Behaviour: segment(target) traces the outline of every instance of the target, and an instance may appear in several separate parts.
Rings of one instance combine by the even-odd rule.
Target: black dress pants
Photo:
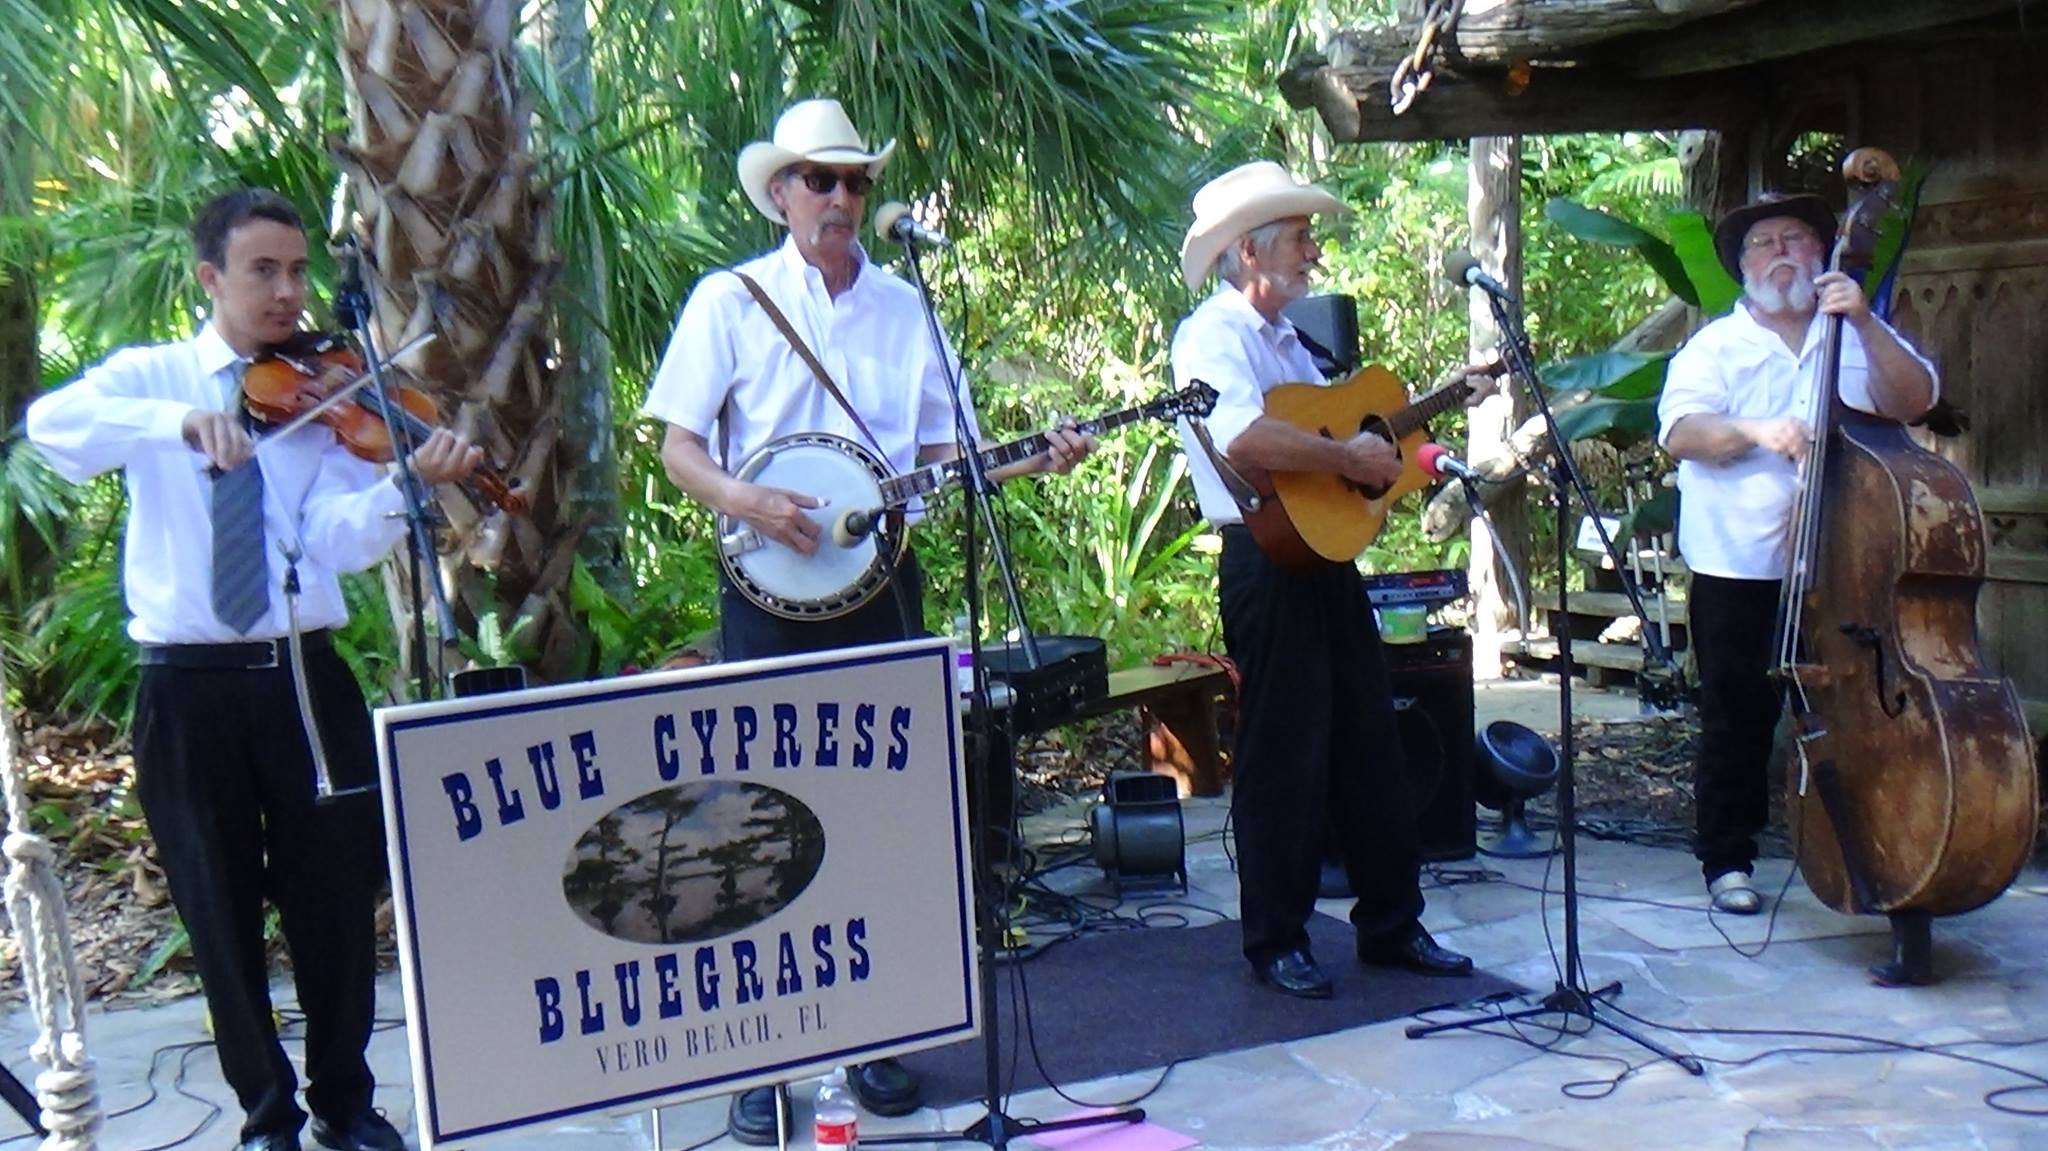
[[[142,668],[134,728],[139,798],[191,945],[210,1011],[222,1070],[245,1112],[242,1136],[297,1131],[306,1117],[294,1099],[298,1079],[273,1026],[262,930],[266,898],[277,910],[292,962],[299,1003],[305,1015],[306,1104],[325,1120],[349,1121],[369,1106],[374,1084],[364,1055],[374,1016],[375,944],[373,915],[386,867],[381,807],[373,792],[315,805],[313,767],[288,665],[264,670],[213,670],[153,666]],[[306,652],[307,673],[337,789],[374,779],[374,734],[361,693],[345,662],[329,648]]]
[[[1351,916],[1360,948],[1398,940],[1422,914],[1419,840],[1384,653],[1361,580],[1350,564],[1329,564],[1302,574],[1275,567],[1260,551],[1246,528],[1225,527],[1218,590],[1226,645],[1240,675],[1232,805],[1239,864],[1244,955],[1256,965],[1309,944],[1306,926],[1317,897],[1326,834],[1332,835],[1357,902]]]
[[[1696,853],[1707,881],[1731,871],[1750,872],[1757,852],[1756,838],[1768,822],[1768,768],[1782,697],[1769,677],[1776,650],[1775,627],[1781,581],[1724,578],[1694,573],[1689,596],[1688,621],[1699,677],[1700,732],[1696,756]]]
[[[889,584],[866,604],[847,615],[821,620],[791,620],[766,611],[743,596],[721,571],[720,604],[721,661],[735,661],[807,653],[904,640],[925,634],[922,623],[922,576],[914,554],[906,554]]]

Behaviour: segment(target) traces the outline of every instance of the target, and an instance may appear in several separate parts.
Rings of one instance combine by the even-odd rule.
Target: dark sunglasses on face
[[[810,191],[819,195],[830,195],[842,182],[850,195],[858,197],[866,195],[874,186],[875,180],[863,172],[844,173],[829,169],[810,169],[799,172],[800,179]]]

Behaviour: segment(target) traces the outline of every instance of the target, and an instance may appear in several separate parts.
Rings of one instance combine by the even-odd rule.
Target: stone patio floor
[[[1904,991],[1871,986],[1863,970],[1889,950],[1884,921],[1843,917],[1819,906],[1794,877],[1774,918],[1709,917],[1694,860],[1682,852],[1582,839],[1578,850],[1583,966],[1592,984],[1623,983],[1608,1019],[1707,1061],[1697,1078],[1606,1029],[1553,1013],[1574,1035],[1525,1024],[1520,1034],[1548,1051],[1499,1035],[1466,1032],[1410,1041],[1400,1020],[1182,1063],[1160,1082],[1157,1070],[1064,1086],[1072,1096],[1110,1103],[1140,1095],[1152,1121],[1218,1149],[1325,1148],[1335,1151],[1616,1151],[1654,1148],[1747,1151],[2011,1151],[2048,1147],[2048,1119],[1999,1112],[1986,1096],[2030,1081],[1993,1063],[2048,1080],[2048,871],[2036,865],[1990,907],[1935,924],[1940,985]],[[94,1011],[88,1033],[108,1111],[131,1110],[107,1123],[100,1146],[107,1151],[142,1151],[171,1144],[197,1151],[232,1149],[240,1117],[209,1049],[191,1054],[180,1077],[178,1045],[204,1040],[197,997],[158,1008]],[[1425,920],[1441,942],[1472,955],[1481,967],[1542,993],[1555,986],[1564,937],[1557,861],[1482,857],[1436,869]],[[496,1136],[476,1146],[507,1151],[644,1151],[656,1145],[645,1111]],[[1185,804],[1192,902],[1234,913],[1237,880],[1219,841],[1226,803],[1213,798]],[[380,983],[380,1017],[392,1021],[370,1048],[380,1106],[410,1135],[414,1107],[398,977]],[[1525,681],[1479,685],[1480,723],[1506,717],[1555,732],[1555,685]],[[663,1108],[661,1151],[692,1147],[723,1132],[723,1098]],[[862,1133],[959,1130],[981,1115],[975,1106],[885,1120],[863,1116]],[[15,1075],[32,1082],[30,1019],[19,1011],[0,1025],[0,1052]],[[1576,714],[1624,718],[1637,709],[1633,698],[1579,689]],[[1075,1107],[1043,1090],[1015,1097],[1008,1111],[1016,1117],[1058,1118]],[[1033,838],[1055,838],[1081,825],[1078,805],[1031,819]],[[0,1108],[0,1149],[35,1146],[13,1114]],[[810,1083],[797,1085],[796,1146],[808,1147]],[[1108,891],[1100,873],[1080,866],[1061,873],[1073,890]],[[2048,1089],[1994,1099],[2014,1108],[2048,1111]],[[1773,894],[1788,880],[1787,862],[1765,861],[1758,883]],[[1324,957],[1336,979],[1370,978],[1344,957]],[[1867,1042],[1820,1039],[1815,1031],[1864,1036]],[[1776,1034],[1705,1033],[1688,1029],[1756,1029]],[[1904,1050],[1903,1045],[1940,1045],[1943,1054]],[[293,998],[288,980],[276,988],[280,1005]]]

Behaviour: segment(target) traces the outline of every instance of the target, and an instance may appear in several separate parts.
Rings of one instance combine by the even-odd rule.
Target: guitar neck
[[[966,461],[956,459],[945,463],[926,466],[887,480],[881,486],[887,507],[897,507],[963,480],[966,475]],[[1049,441],[1043,433],[1037,433],[978,452],[977,459],[983,471],[992,471],[1033,458],[1049,449]],[[1150,412],[1139,406],[1077,422],[1078,433],[1085,436],[1099,435],[1146,418]]]
[[[1430,420],[1462,404],[1472,394],[1473,386],[1468,380],[1461,379],[1432,390],[1411,404],[1387,417],[1387,424],[1396,441],[1424,427]]]

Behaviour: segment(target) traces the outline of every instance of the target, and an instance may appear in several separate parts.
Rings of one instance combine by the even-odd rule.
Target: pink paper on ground
[[[1018,1137],[1046,1148],[1058,1148],[1064,1151],[1178,1151],[1199,1144],[1196,1139],[1149,1122],[1136,1123],[1113,1123],[1022,1135]],[[1080,1118],[1114,1113],[1111,1108],[1088,1108],[1063,1118]]]

